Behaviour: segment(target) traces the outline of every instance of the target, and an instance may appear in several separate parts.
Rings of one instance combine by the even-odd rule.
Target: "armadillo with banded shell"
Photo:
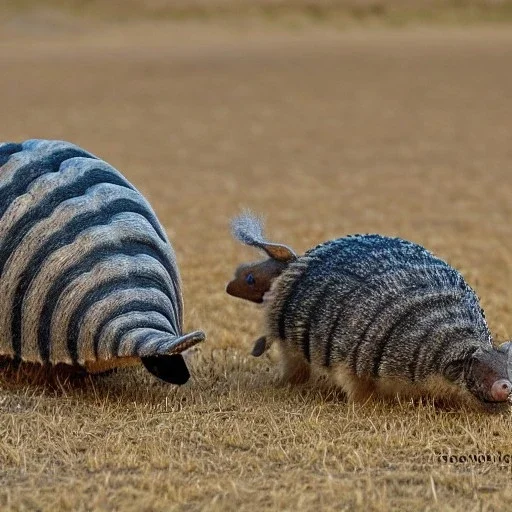
[[[146,199],[113,167],[79,147],[64,141],[30,140],[21,143],[1,143],[0,151],[0,356],[15,360],[50,365],[65,364],[94,373],[142,362],[151,373],[168,382],[182,384],[188,380],[189,373],[181,352],[206,338],[201,331],[182,334],[183,306],[179,273],[174,252],[164,230]]]
[[[269,258],[263,261],[241,265],[227,288],[228,294],[265,305],[265,334],[255,342],[252,355],[261,356],[276,340],[279,344],[285,381],[300,382],[309,378],[311,368],[325,372],[355,400],[364,400],[373,394],[415,396],[425,394],[460,399],[479,404],[507,402],[512,392],[510,342],[495,348],[477,296],[458,271],[419,245],[401,239],[375,235],[353,235],[323,243],[299,256],[286,245],[272,243],[264,238],[261,220],[247,212],[233,220],[233,234],[237,239],[266,253]]]

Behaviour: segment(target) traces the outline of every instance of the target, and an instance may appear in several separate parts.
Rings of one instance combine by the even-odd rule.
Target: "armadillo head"
[[[226,292],[230,295],[257,303],[262,303],[264,294],[269,291],[273,280],[287,267],[287,263],[270,258],[259,262],[240,265],[236,270],[234,278],[227,284]]]
[[[473,353],[467,363],[464,379],[467,389],[477,398],[482,402],[489,403],[507,402],[511,398],[512,390],[512,384],[511,380],[512,376],[512,341],[502,345],[498,348],[479,349]]]

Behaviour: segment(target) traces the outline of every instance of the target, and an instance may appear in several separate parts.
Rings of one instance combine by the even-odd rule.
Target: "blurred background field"
[[[12,15],[43,18],[56,24],[64,23],[64,16],[97,21],[134,21],[149,20],[153,22],[169,21],[212,20],[236,24],[261,22],[279,24],[296,29],[312,23],[320,23],[341,27],[364,24],[400,26],[415,23],[471,24],[484,22],[507,23],[512,20],[512,2],[508,0],[124,0],[1,0],[0,20],[12,19]]]
[[[479,294],[497,342],[512,337],[512,94],[512,51],[511,2],[486,1],[416,2],[282,1],[13,2],[0,2],[0,140],[51,138],[70,140],[103,158],[123,172],[150,199],[177,251],[184,285],[186,329],[206,329],[209,341],[191,356],[193,380],[181,389],[162,384],[140,369],[127,369],[107,378],[34,387],[25,375],[0,374],[0,510],[508,510],[512,494],[510,465],[497,462],[442,464],[439,454],[512,454],[511,418],[412,403],[349,405],[337,391],[308,385],[297,388],[277,388],[274,355],[258,360],[249,357],[251,343],[261,332],[262,310],[227,296],[223,290],[237,264],[260,256],[230,240],[228,219],[247,206],[265,215],[269,236],[301,252],[327,239],[361,231],[401,236],[423,244],[459,269]]]

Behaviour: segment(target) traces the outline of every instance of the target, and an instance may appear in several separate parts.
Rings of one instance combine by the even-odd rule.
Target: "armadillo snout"
[[[501,402],[507,400],[510,395],[512,391],[512,384],[509,380],[505,379],[500,379],[493,384],[491,390],[491,395],[494,401]]]

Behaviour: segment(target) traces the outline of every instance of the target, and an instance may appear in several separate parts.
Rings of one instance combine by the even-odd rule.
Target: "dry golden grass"
[[[237,263],[258,257],[229,239],[228,219],[246,205],[267,215],[269,235],[302,251],[325,239],[355,232],[376,232],[408,238],[425,245],[460,269],[480,295],[492,330],[500,341],[512,334],[512,194],[510,128],[512,116],[512,34],[494,29],[401,31],[305,32],[291,34],[264,29],[246,33],[172,24],[164,28],[123,26],[100,32],[88,28],[72,33],[23,34],[20,28],[0,36],[1,139],[58,138],[75,141],[118,167],[148,196],[173,240],[183,276],[187,327],[207,330],[209,341],[192,355],[193,380],[182,389],[164,385],[140,369],[126,369],[108,377],[32,386],[26,374],[3,373],[0,382],[0,509],[5,510],[463,510],[507,510],[512,497],[511,464],[486,463],[444,464],[437,459],[442,454],[512,454],[511,417],[436,408],[430,403],[348,405],[341,394],[321,386],[275,387],[275,366],[270,358],[254,359],[249,356],[250,342],[260,333],[261,310],[225,295],[224,287]]]

